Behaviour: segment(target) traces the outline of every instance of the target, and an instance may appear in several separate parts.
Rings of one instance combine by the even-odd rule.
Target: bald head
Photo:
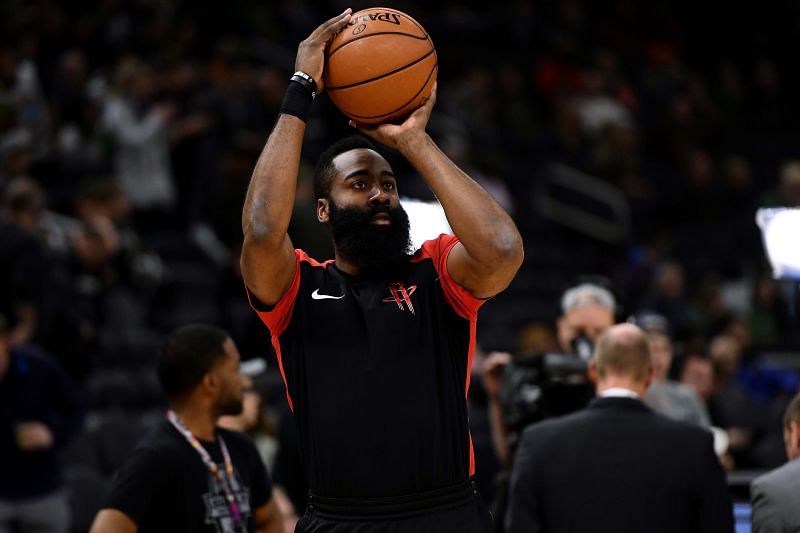
[[[638,327],[632,324],[622,324],[610,327],[599,339],[594,356],[598,377],[601,381],[610,377],[630,379],[633,383],[644,384],[648,382],[651,370],[651,361],[649,347],[645,333]]]

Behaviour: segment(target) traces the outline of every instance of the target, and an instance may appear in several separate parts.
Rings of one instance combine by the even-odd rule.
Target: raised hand
[[[324,88],[323,78],[324,58],[325,49],[328,43],[349,21],[353,10],[348,7],[343,13],[325,22],[312,32],[310,36],[300,43],[295,62],[295,70],[304,72],[313,78],[317,85],[317,92],[321,93]]]
[[[436,101],[437,84],[434,84],[430,96],[423,105],[410,114],[403,123],[398,125],[389,123],[369,126],[359,124],[352,120],[348,124],[383,144],[389,147],[402,152],[415,140],[425,135],[426,128]]]

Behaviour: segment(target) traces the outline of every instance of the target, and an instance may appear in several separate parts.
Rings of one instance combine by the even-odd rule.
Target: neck
[[[173,406],[173,410],[190,432],[200,439],[208,441],[213,441],[215,437],[215,430],[217,423],[217,416],[206,406],[199,402],[186,401]]]
[[[340,254],[335,250],[335,263],[338,269],[350,275],[356,276],[361,274],[363,270],[358,264],[353,262],[346,259]]]
[[[596,388],[596,392],[598,396],[602,395],[606,390],[613,388],[622,388],[630,390],[636,393],[641,398],[643,398],[647,389],[647,384],[640,383],[626,376],[617,376],[609,375],[598,381]]]

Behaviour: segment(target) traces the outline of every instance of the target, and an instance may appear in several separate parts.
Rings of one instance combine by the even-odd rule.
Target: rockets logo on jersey
[[[401,282],[395,282],[388,284],[387,288],[392,296],[387,297],[382,300],[384,302],[392,302],[396,304],[401,311],[408,309],[412,315],[416,313],[415,312],[411,299],[411,295],[416,291],[417,287],[416,285],[412,285],[406,289],[405,285]]]

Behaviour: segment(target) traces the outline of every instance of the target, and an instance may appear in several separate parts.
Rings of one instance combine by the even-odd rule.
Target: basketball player
[[[509,284],[523,260],[522,240],[512,220],[488,194],[442,153],[425,131],[435,100],[435,94],[400,125],[385,124],[358,130],[402,154],[426,181],[441,203],[456,236],[440,235],[410,255],[408,216],[399,204],[398,184],[391,167],[365,137],[348,138],[333,145],[321,157],[314,176],[318,220],[330,229],[336,259],[321,263],[294,248],[287,232],[294,202],[306,114],[316,91],[321,91],[325,45],[350,19],[350,9],[318,27],[299,47],[295,67],[278,120],[255,167],[243,209],[244,238],[241,265],[251,303],[270,330],[290,408],[294,414],[311,494],[305,514],[298,523],[297,531],[486,532],[492,520],[472,481],[475,469],[466,402],[479,306]]]

